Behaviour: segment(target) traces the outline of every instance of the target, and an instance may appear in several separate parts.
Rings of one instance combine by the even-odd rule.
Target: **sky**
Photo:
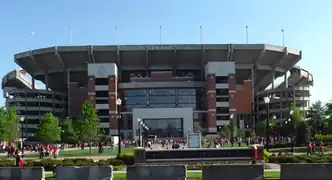
[[[326,102],[332,99],[332,92],[329,87],[332,76],[332,64],[329,47],[332,37],[332,21],[331,0],[280,0],[276,1],[268,0],[141,0],[56,0],[51,1],[33,0],[1,0],[0,5],[0,77],[19,66],[14,63],[14,54],[31,49],[53,46],[70,45],[84,45],[97,44],[101,45],[124,44],[160,44],[160,26],[162,26],[162,43],[177,44],[200,44],[200,26],[202,26],[202,35],[203,43],[209,44],[246,43],[246,33],[245,26],[248,26],[248,37],[249,43],[258,44],[262,43],[267,44],[282,45],[282,36],[281,29],[284,29],[285,41],[285,46],[303,50],[303,59],[297,64],[313,74],[314,85],[311,89],[311,102],[318,100]],[[4,98],[0,97],[0,105],[4,104]]]

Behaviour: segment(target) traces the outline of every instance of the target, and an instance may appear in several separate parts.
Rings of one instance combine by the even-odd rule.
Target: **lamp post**
[[[21,126],[21,149],[22,155],[24,150],[23,145],[23,123],[25,119],[26,118],[22,117],[20,118]]]
[[[295,127],[294,122],[292,122],[293,117],[292,119],[293,111],[294,110],[290,110],[289,115],[290,113],[290,118],[288,119],[289,123],[293,123],[291,125],[293,129],[292,130],[296,129],[295,130],[295,135],[293,135],[291,145],[292,143],[291,152],[294,152],[294,147],[295,143],[294,145],[295,142],[294,142],[297,131],[296,127]]]
[[[269,133],[270,119],[269,121],[270,117],[270,97],[267,97],[264,99],[267,106],[267,112],[266,127],[266,150],[269,151]]]
[[[121,135],[120,135],[121,133],[120,124],[122,117],[120,112],[122,101],[120,98],[118,98],[116,104],[117,102],[117,111],[118,109],[117,114],[117,129],[118,133],[117,131],[118,137],[118,157],[121,153]]]
[[[144,131],[147,130],[148,132],[149,128],[144,123],[143,124],[142,126],[143,126],[142,130],[144,130]],[[143,146],[145,145],[145,141],[144,141],[144,135],[142,135],[142,144],[143,144]],[[142,133],[143,134],[143,133]]]
[[[230,128],[231,134],[231,141],[230,139],[231,143],[231,147],[235,146],[234,145],[234,126],[233,121],[234,115],[232,114],[231,113],[230,118],[231,128],[230,126],[231,130]]]
[[[137,119],[138,123],[138,132],[139,140],[138,138],[139,143],[137,144],[141,147],[144,146],[143,139],[142,134],[143,136],[143,130],[149,130],[149,129],[140,118]]]

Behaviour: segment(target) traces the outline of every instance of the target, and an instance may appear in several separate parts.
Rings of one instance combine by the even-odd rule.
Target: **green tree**
[[[265,137],[266,135],[266,120],[261,120],[263,121],[258,121],[256,124],[256,135],[259,136]]]
[[[48,144],[51,144],[61,140],[60,135],[61,131],[60,133],[59,121],[54,117],[52,113],[46,113],[43,118],[41,122],[37,131],[37,138],[41,141]]]
[[[201,131],[201,127],[199,123],[195,123],[194,126],[194,132],[196,133],[200,133]]]
[[[3,107],[1,107],[0,110],[0,138],[1,140],[5,140],[5,133],[6,129],[5,125],[6,121],[6,109]]]
[[[296,141],[297,145],[302,145],[307,143],[310,139],[310,128],[307,122],[303,121],[301,122],[300,123],[297,128],[296,135]]]
[[[99,136],[100,132],[99,130],[100,120],[97,114],[97,109],[95,109],[88,101],[84,101],[86,102],[82,105],[81,113],[78,119],[74,121],[74,131],[80,141],[87,142],[89,143],[89,151],[91,155],[91,143],[97,140]]]
[[[237,130],[237,137],[241,137],[242,138],[246,137],[246,132],[242,130]]]
[[[325,104],[325,110],[326,124],[328,133],[332,133],[332,102],[329,102]]]
[[[3,124],[5,128],[4,133],[4,140],[5,140],[9,143],[13,143],[18,138],[19,120],[17,116],[16,109],[15,107],[12,107],[5,111],[5,120],[4,124]]]
[[[317,102],[313,103],[307,115],[308,121],[307,121],[309,126],[310,126],[311,133],[314,135],[317,133],[321,133],[323,130],[328,124],[326,123],[328,123],[326,119],[326,114],[324,106],[323,106],[321,101],[315,101]]]
[[[291,113],[292,111],[291,120],[291,124],[293,125],[294,129],[296,129],[304,119],[300,111],[295,105],[296,104],[292,103],[290,109]]]
[[[16,108],[14,107],[7,109],[5,107],[1,107],[3,108],[0,108],[0,139],[7,141],[9,143],[11,143],[17,140],[18,136],[19,122],[16,112]]]
[[[231,136],[231,132],[229,126],[223,126],[220,130],[220,135],[225,138],[230,138]]]
[[[77,143],[78,141],[77,135],[75,134],[72,123],[73,121],[71,119],[68,119],[64,120],[61,126],[61,141],[65,143]]]
[[[235,133],[236,133],[237,129],[236,125],[233,120],[231,120],[228,126],[231,134],[231,137],[234,137]]]

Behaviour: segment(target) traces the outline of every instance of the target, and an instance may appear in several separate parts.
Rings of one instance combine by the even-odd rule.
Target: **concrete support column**
[[[274,85],[275,76],[275,72],[276,71],[272,70],[272,88],[270,89],[275,89],[275,83]]]
[[[47,71],[45,71],[45,89],[48,90],[49,88],[49,75]]]
[[[235,74],[229,74],[228,78],[229,94],[229,111],[230,115],[233,115],[233,117],[232,119],[234,124],[237,124],[236,107],[236,96],[235,98],[236,90],[236,83]]]
[[[254,65],[251,70],[251,74],[252,86],[253,89],[252,94],[252,109],[254,113],[255,105],[256,107],[255,100],[256,89],[255,85],[256,81],[255,83],[256,75],[255,77],[256,73],[255,74],[256,70],[256,66]],[[255,130],[256,120],[254,116],[253,115],[251,116],[252,120],[251,127],[254,132]]]
[[[209,74],[208,76],[207,74],[206,81],[207,85],[206,86],[206,101],[208,113],[207,117],[206,126],[208,132],[215,132],[217,131],[216,124],[216,84],[215,75]]]
[[[109,105],[109,117],[110,131],[110,135],[116,135],[118,126],[119,126],[117,118],[118,109],[117,104],[117,77],[114,75],[109,75],[108,78],[108,87]]]
[[[71,100],[70,85],[70,70],[67,70],[65,71],[66,75],[65,74],[66,78],[67,92],[67,102],[68,108],[67,113],[68,111],[68,117],[71,117]]]
[[[288,86],[287,73],[286,71],[284,75],[284,80],[285,88],[289,87]]]
[[[32,89],[35,89],[35,78],[32,76],[31,75],[32,81]]]
[[[88,102],[92,105],[94,106],[92,107],[96,107],[96,101],[95,94],[96,96],[95,89],[95,76],[88,76]]]

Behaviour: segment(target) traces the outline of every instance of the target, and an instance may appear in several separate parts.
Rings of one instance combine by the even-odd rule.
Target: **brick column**
[[[95,76],[88,76],[88,102],[93,105],[94,108],[96,104],[95,93]]]
[[[233,121],[236,125],[237,124],[236,117],[237,117],[236,114],[236,84],[235,74],[229,74],[228,78],[229,94],[229,111],[230,115],[233,114]]]
[[[209,133],[210,132],[216,132],[216,86],[215,75],[207,75],[206,80],[207,84],[206,89],[207,96],[206,94],[206,102],[208,113],[206,127]]]
[[[111,135],[117,134],[118,123],[117,118],[117,82],[117,78],[115,75],[111,75],[109,76],[108,77],[108,83],[109,109],[109,119],[110,129]]]

